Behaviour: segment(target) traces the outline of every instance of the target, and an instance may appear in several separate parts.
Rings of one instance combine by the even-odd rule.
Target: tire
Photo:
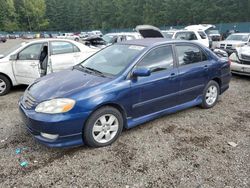
[[[97,110],[90,116],[85,125],[83,131],[83,140],[85,144],[91,147],[102,147],[107,146],[115,142],[120,135],[123,129],[123,117],[121,113],[116,109],[112,107],[107,106],[101,108]]]
[[[212,80],[212,81],[209,82],[205,88],[203,92],[203,95],[201,107],[205,109],[207,109],[211,108],[215,106],[217,102],[219,97],[219,93],[220,91],[218,83]]]
[[[6,95],[8,92],[9,94],[9,92],[11,88],[11,83],[10,81],[6,76],[0,75],[0,96]]]
[[[75,41],[78,42],[79,42],[79,38],[75,38]]]

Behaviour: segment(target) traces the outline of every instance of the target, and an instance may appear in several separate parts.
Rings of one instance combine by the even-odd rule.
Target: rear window
[[[194,32],[177,32],[175,36],[175,39],[186,40],[197,40],[197,37]]]

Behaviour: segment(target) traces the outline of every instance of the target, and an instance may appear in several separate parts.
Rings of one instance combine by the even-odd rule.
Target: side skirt
[[[175,112],[183,110],[191,107],[196,106],[202,103],[202,96],[200,96],[196,98],[196,99],[186,103],[182,104],[166,109],[150,114],[137,118],[133,119],[132,118],[127,120],[127,128],[129,129],[137,126],[144,123],[162,116],[168,114],[175,113]]]

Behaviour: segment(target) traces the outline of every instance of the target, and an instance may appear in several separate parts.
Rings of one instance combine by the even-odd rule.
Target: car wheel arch
[[[121,105],[117,103],[111,102],[106,102],[108,103],[103,103],[99,105],[96,106],[93,111],[89,114],[87,119],[84,124],[86,123],[88,119],[93,113],[102,108],[107,107],[112,107],[118,110],[122,115],[124,122],[124,126],[126,129],[127,125],[127,114],[125,108]]]
[[[221,79],[217,77],[214,78],[210,80],[212,80],[218,83],[220,91],[221,94],[221,88],[222,82],[221,84]]]
[[[5,74],[0,72],[0,76],[1,75],[5,77],[10,81],[11,87],[13,86],[13,83],[11,79],[8,75]]]

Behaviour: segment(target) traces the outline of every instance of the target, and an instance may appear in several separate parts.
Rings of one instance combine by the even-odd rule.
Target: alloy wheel
[[[93,137],[96,142],[104,144],[109,142],[110,141],[117,135],[119,127],[119,122],[117,118],[114,115],[110,114],[106,114],[104,115],[103,115],[99,118],[98,118],[93,127],[92,133]]]
[[[214,104],[218,96],[218,90],[216,86],[212,85],[207,89],[206,98],[206,103],[211,106]]]
[[[4,80],[0,79],[0,94],[4,92],[5,91],[7,86]]]

